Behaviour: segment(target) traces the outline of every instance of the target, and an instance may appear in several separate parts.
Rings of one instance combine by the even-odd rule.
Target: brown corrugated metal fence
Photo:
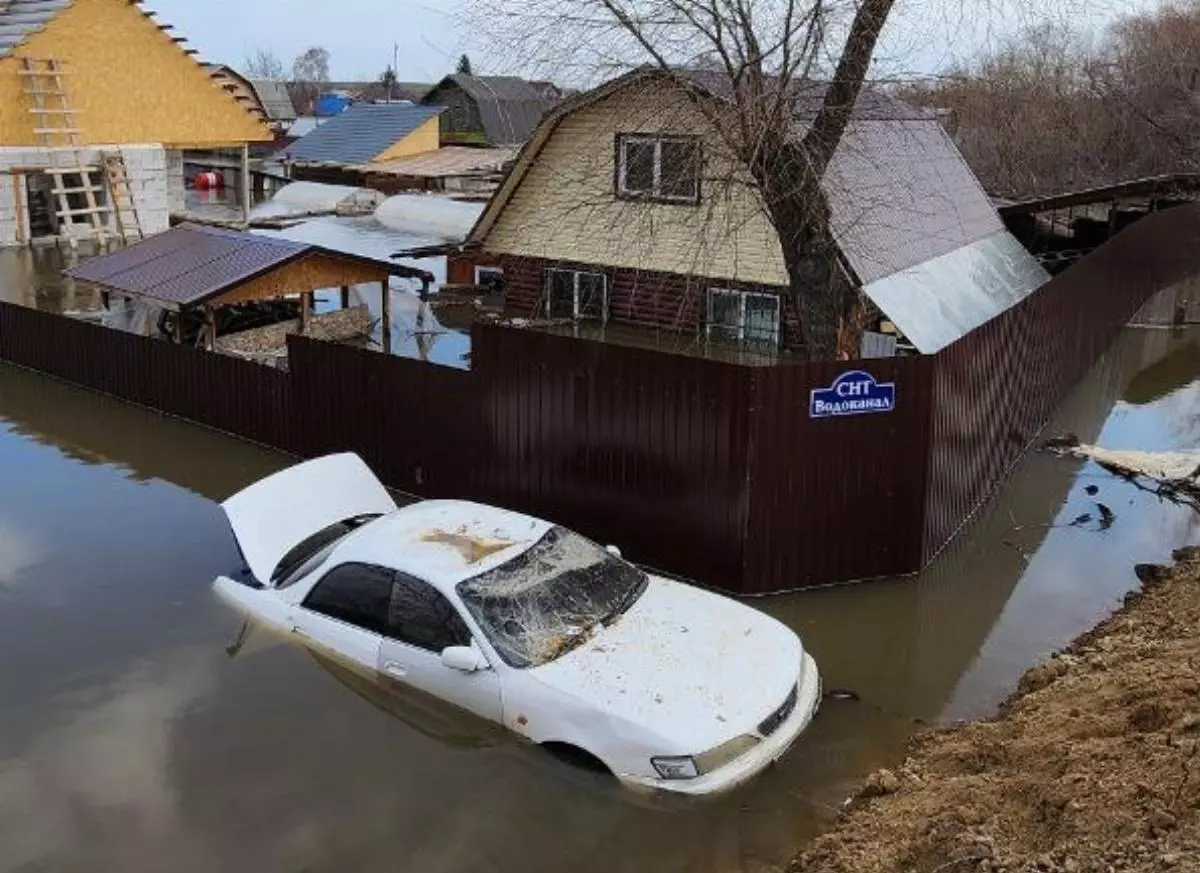
[[[6,303],[0,303],[0,359],[36,370],[142,405],[287,451],[297,451],[292,424],[292,382],[285,372],[200,350],[177,346]]]
[[[480,497],[563,521],[603,541],[619,544],[629,555],[659,568],[733,589],[740,588],[750,485],[747,467],[751,420],[749,383],[754,371],[734,365],[601,343],[495,327],[479,327],[473,337],[473,365],[480,381],[486,461],[479,466],[484,476],[474,484]]]
[[[1128,228],[1021,303],[934,356],[932,422],[923,555],[926,563],[946,544],[958,528],[996,488],[1070,388],[1076,384],[1110,344],[1115,335],[1152,295],[1200,273],[1200,205],[1191,204],[1151,215]]]
[[[860,362],[751,367],[495,325],[475,325],[470,372],[290,336],[290,373],[0,303],[0,358],[303,456],[350,449],[361,454],[388,484],[427,497],[459,497],[495,503],[564,522],[603,542],[618,543],[634,560],[735,592],[757,593],[917,571],[995,488],[1068,390],[1107,347],[1114,334],[1152,293],[1200,272],[1200,207],[1188,206],[1151,216],[1121,234],[1021,304],[934,356]],[[852,368],[896,385],[896,409],[888,414],[812,420],[808,395]]]
[[[912,572],[919,567],[931,394],[932,359],[917,357],[855,362],[852,366],[837,362],[761,369],[755,372],[751,494],[743,591],[759,593]],[[847,369],[865,369],[878,381],[896,385],[895,412],[813,420],[809,413],[810,391],[828,386]]]

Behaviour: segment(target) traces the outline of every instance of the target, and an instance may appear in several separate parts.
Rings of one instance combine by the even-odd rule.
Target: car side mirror
[[[476,649],[470,646],[456,646],[444,649],[441,654],[441,661],[445,667],[465,673],[472,673],[483,669],[488,665]]]
[[[619,547],[615,545],[611,545],[606,546],[606,551],[611,555],[618,558],[623,558],[622,553]]]

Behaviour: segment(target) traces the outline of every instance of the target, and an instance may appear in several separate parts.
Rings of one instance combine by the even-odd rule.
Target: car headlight
[[[761,741],[757,736],[747,734],[738,736],[716,748],[697,756],[695,760],[698,769],[701,774],[706,774],[714,771],[724,766],[757,746]]]
[[[762,741],[754,735],[747,734],[736,737],[718,747],[696,756],[677,756],[655,757],[650,760],[661,778],[673,780],[691,779],[715,771],[749,751]]]
[[[662,779],[677,780],[696,778],[699,774],[695,760],[689,756],[670,756],[668,757],[655,757],[651,759],[651,763]]]

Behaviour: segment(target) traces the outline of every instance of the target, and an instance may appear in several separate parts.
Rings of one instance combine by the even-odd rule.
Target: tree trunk
[[[749,164],[781,243],[791,294],[801,321],[808,360],[832,360],[838,356],[838,338],[843,322],[848,318],[853,303],[841,271],[838,246],[831,227],[831,213],[823,185],[824,176],[849,123],[880,34],[895,0],[863,0],[854,18],[834,76],[825,93],[821,107],[801,142],[790,142],[790,121],[779,130],[762,133],[756,142],[756,152]]]
[[[779,238],[789,281],[789,290],[799,316],[806,357],[810,360],[829,360],[836,357],[839,329],[846,310],[845,282],[840,270],[839,249],[832,232],[829,206],[819,177],[814,172],[801,144],[785,142],[765,142],[750,168],[763,196],[765,207]]]

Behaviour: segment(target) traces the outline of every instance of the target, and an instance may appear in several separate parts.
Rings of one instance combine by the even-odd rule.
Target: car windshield
[[[646,588],[648,578],[642,571],[577,534],[556,526],[524,554],[494,569],[457,585],[457,592],[502,659],[512,667],[527,668],[549,663],[588,640],[603,625],[612,623],[634,604]]]

